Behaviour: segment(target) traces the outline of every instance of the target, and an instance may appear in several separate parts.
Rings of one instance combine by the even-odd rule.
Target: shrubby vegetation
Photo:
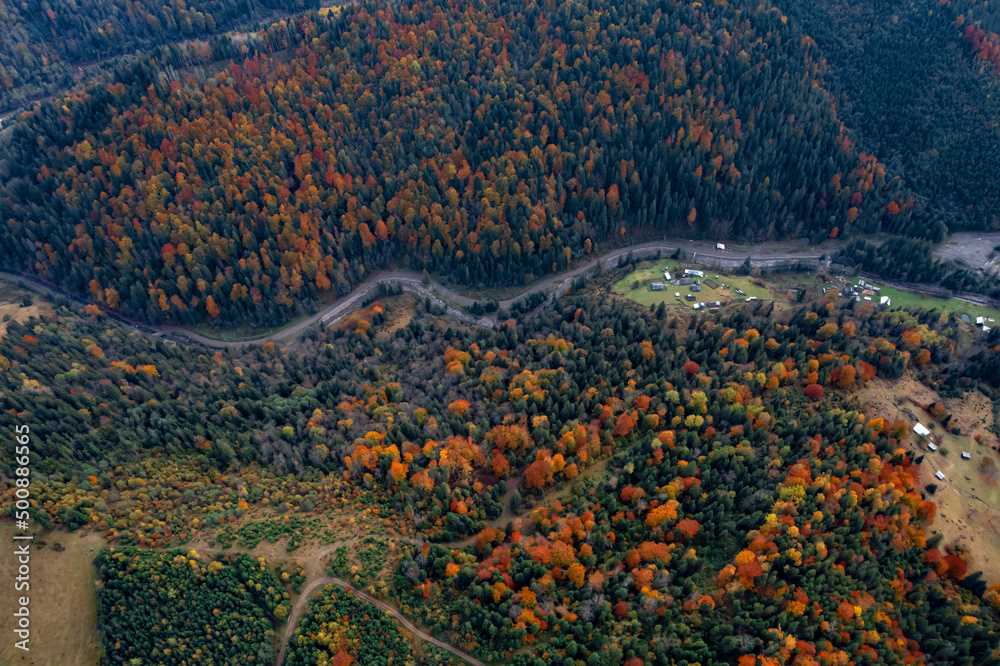
[[[326,586],[318,599],[309,600],[309,609],[300,621],[289,643],[285,660],[286,666],[313,666],[319,664],[338,666],[352,663],[398,665],[412,663],[413,655],[409,639],[404,629],[387,614],[364,601],[351,592],[331,584]]]
[[[101,586],[99,590],[99,617],[108,664],[125,666],[152,660],[165,666],[189,664],[272,666],[274,658],[272,640],[274,623],[287,617],[290,610],[289,594],[263,561],[242,554],[210,561],[191,551],[145,552],[127,548],[100,551],[96,560]]]

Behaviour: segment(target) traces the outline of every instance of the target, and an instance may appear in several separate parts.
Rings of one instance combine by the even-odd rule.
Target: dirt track
[[[355,588],[347,582],[335,577],[325,576],[314,581],[304,589],[288,618],[288,624],[276,662],[277,666],[282,664],[288,643],[292,637],[299,618],[307,607],[309,598],[318,586],[337,585],[351,591],[362,599],[394,616],[397,621],[409,631],[423,640],[449,652],[475,666],[486,666],[485,663],[443,641],[437,639],[421,630],[391,606]]]

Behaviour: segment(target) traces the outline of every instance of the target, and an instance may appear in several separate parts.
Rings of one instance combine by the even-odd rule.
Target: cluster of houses
[[[711,301],[707,302],[697,302],[692,305],[693,309],[697,310],[704,309],[714,310],[718,310],[722,305],[720,301]]]
[[[697,292],[701,291],[701,282],[700,278],[704,278],[704,272],[691,269],[686,269],[683,276],[673,278],[669,270],[664,270],[664,282],[653,282],[650,288],[654,291],[663,291],[666,287],[666,283],[676,286],[689,286],[692,292]],[[679,296],[679,293],[674,295]]]
[[[703,280],[712,288],[727,288],[725,284],[720,284],[707,279],[704,271],[693,269],[686,269],[681,273],[672,274],[668,269],[663,271],[663,281],[652,282],[650,286],[652,291],[663,291],[667,289],[667,285],[688,287],[690,292],[684,295],[684,299],[692,304],[692,308],[696,310],[706,309],[716,310],[723,306],[721,301],[698,302],[696,294],[702,291],[702,284]],[[735,288],[735,294],[745,296],[744,291]],[[757,297],[746,297],[745,301],[756,301]],[[674,296],[681,299],[681,292],[675,291]],[[716,274],[715,278],[720,277]]]
[[[918,421],[914,424],[913,429],[914,433],[921,437],[928,439],[926,446],[929,451],[934,452],[938,451],[939,447],[929,429]],[[961,451],[961,458],[964,460],[971,460],[971,453],[967,451]],[[939,470],[934,475],[939,480],[945,480],[945,474]],[[916,421],[916,415],[912,411],[908,414]]]
[[[864,301],[873,303],[873,306],[877,302],[879,306],[887,307],[891,306],[891,297],[881,295],[881,288],[863,279],[859,278],[857,284],[847,283],[844,289],[844,295],[859,302]],[[983,332],[989,332],[995,322],[994,318],[981,316],[976,318],[975,322],[977,326],[981,328]],[[967,322],[971,321],[967,315],[962,315],[963,320]],[[830,289],[824,288],[823,290],[824,294]]]
[[[859,278],[857,285],[848,282],[844,289],[844,294],[849,298],[853,297],[858,302],[865,301],[875,303],[875,298],[878,298],[878,305],[887,307],[891,306],[891,298],[880,294],[881,288],[865,281]],[[825,294],[829,289],[824,289]]]

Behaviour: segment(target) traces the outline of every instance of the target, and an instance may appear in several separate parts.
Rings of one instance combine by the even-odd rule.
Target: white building
[[[976,318],[976,325],[982,326],[984,323],[985,318],[981,316]]]
[[[965,452],[963,451],[961,455],[963,460],[967,460],[971,459],[971,455],[969,452]]]
[[[945,475],[940,471],[935,472],[935,477],[939,480],[945,480]]]
[[[920,423],[916,423],[913,429],[916,434],[923,436],[929,436],[930,432],[927,428]]]
[[[702,278],[704,277],[704,272],[702,271],[690,269],[685,269],[684,273],[687,275]]]
[[[882,296],[880,299],[880,305],[890,306],[891,304],[891,300],[890,298],[886,296]]]
[[[719,251],[725,251],[725,244],[721,243],[716,243],[716,250]]]
[[[938,448],[936,444],[932,443],[928,443],[928,449],[933,452],[933,451],[937,451]]]
[[[665,280],[669,281],[672,279],[671,276],[670,272],[666,269],[663,274]]]

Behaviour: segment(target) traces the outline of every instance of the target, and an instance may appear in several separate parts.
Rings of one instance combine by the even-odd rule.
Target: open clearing
[[[993,318],[997,321],[989,326],[1000,325],[1000,310],[978,305],[956,298],[940,298],[885,286],[877,280],[865,280],[880,287],[879,295],[889,297],[891,302],[890,309],[900,309],[919,308],[927,310],[938,310],[944,313],[967,314],[974,324],[976,317]],[[858,276],[847,276],[839,275],[831,276],[832,282],[824,283],[817,273],[776,274],[773,279],[778,284],[804,285],[811,287],[834,287],[842,292],[847,282],[858,284]],[[873,303],[877,304],[879,299],[876,295],[873,299]]]
[[[1000,271],[1000,253],[994,249],[1000,245],[1000,232],[987,233],[979,232],[961,232],[954,234],[944,243],[935,247],[932,252],[936,256],[963,262],[972,267],[994,272]]]
[[[975,304],[956,298],[945,299],[896,289],[882,285],[880,294],[889,297],[891,301],[891,309],[897,309],[922,308],[928,310],[938,309],[943,312],[968,315],[973,324],[977,317],[994,318],[996,322],[987,324],[992,327],[1000,323],[1000,310]]]
[[[988,459],[1000,469],[1000,454],[992,447],[998,444],[997,437],[989,430],[995,421],[988,397],[972,390],[958,399],[942,399],[928,387],[911,378],[904,378],[893,382],[874,378],[857,396],[867,416],[906,421],[912,428],[915,422],[908,413],[916,414],[919,422],[929,429],[938,450],[932,453],[926,445],[930,441],[911,432],[908,442],[916,457],[923,456],[919,479],[921,485],[936,484],[937,492],[927,497],[937,505],[937,515],[930,532],[942,534],[942,546],[952,545],[966,552],[970,563],[969,571],[982,570],[984,578],[991,583],[1000,582],[1000,485],[981,474],[981,469],[989,466]],[[962,430],[961,436],[948,432],[917,404],[928,405],[933,402],[941,402],[952,415],[952,424]],[[933,476],[939,471],[946,475],[942,482]],[[962,460],[962,451],[970,453],[970,460]]]
[[[37,317],[44,313],[52,310],[51,304],[41,299],[38,295],[18,288],[4,281],[0,281],[0,337],[5,336],[7,327],[9,321],[23,322],[32,317]],[[23,300],[26,296],[32,298],[32,304],[27,306],[23,305]]]
[[[665,259],[661,260],[642,262],[637,269],[616,283],[613,288],[613,293],[624,296],[642,305],[648,306],[663,303],[668,307],[692,310],[692,302],[684,300],[685,295],[694,293],[697,302],[719,301],[725,304],[744,301],[748,297],[755,297],[760,300],[769,300],[775,298],[775,294],[767,288],[753,283],[749,277],[728,275],[712,270],[694,266],[695,270],[703,270],[705,277],[700,279],[702,288],[701,292],[691,292],[691,286],[672,285],[662,277],[664,270],[669,270],[674,278],[680,277],[676,272],[683,274],[684,265],[675,260]],[[650,285],[655,282],[664,283],[664,289],[660,291],[652,291]],[[706,280],[711,280],[719,284],[718,289],[707,285]],[[744,295],[736,294],[736,289],[743,291]],[[678,298],[674,293],[681,293]]]
[[[78,534],[59,531],[37,536],[30,560],[30,591],[23,593],[30,598],[31,637],[30,653],[13,648],[15,596],[13,585],[17,564],[11,537],[18,532],[12,523],[3,520],[0,524],[0,539],[5,545],[0,553],[0,578],[6,587],[1,596],[5,601],[0,612],[0,634],[5,638],[0,644],[0,665],[5,666],[96,666],[100,661],[102,652],[95,626],[97,619],[97,601],[95,587],[96,571],[92,565],[96,553],[105,543],[103,538],[95,533]],[[58,552],[52,548],[58,543],[65,547],[65,551]],[[46,547],[38,548],[38,539],[47,543]]]

